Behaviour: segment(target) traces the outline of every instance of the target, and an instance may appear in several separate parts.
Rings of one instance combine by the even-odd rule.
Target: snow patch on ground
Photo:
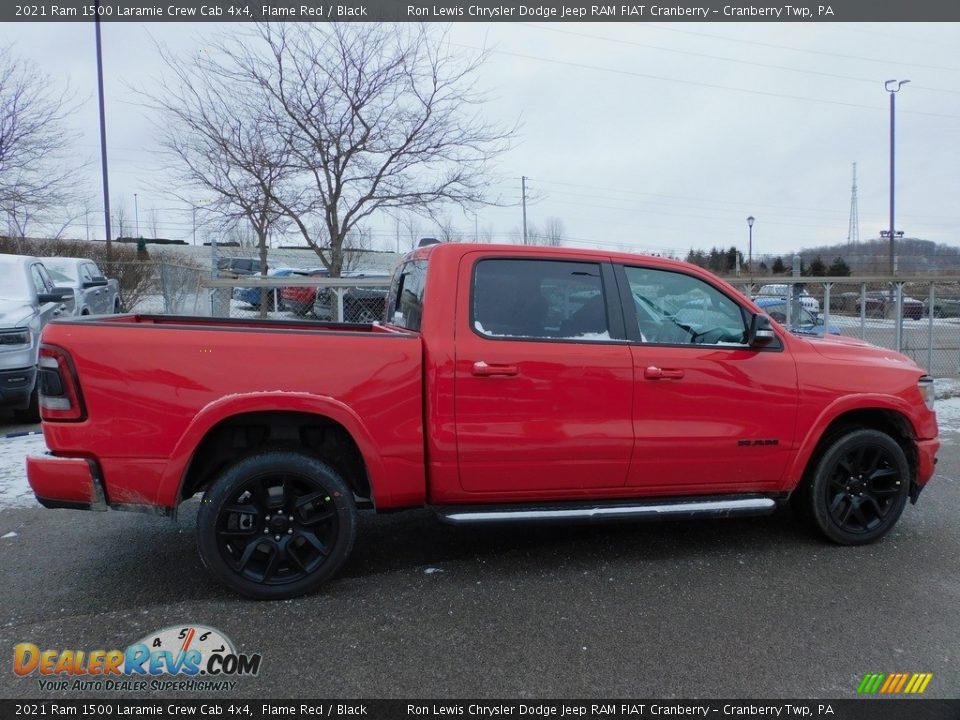
[[[952,378],[936,378],[934,383],[935,387],[935,396],[937,400],[951,398],[960,396],[960,379]]]
[[[42,454],[48,451],[44,439],[40,434],[12,438],[0,439],[0,509],[16,507],[37,507],[38,504],[26,480],[25,457],[31,454]]]
[[[936,400],[935,407],[939,430],[941,435],[948,433],[956,433],[960,432],[960,397],[951,397],[944,400]]]

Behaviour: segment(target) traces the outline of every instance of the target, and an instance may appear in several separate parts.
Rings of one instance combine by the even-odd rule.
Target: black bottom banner
[[[0,700],[0,718],[75,717],[105,718],[133,717],[229,719],[246,718],[370,718],[376,720],[397,720],[446,717],[540,720],[546,718],[704,718],[710,719],[763,718],[821,718],[835,720],[960,720],[960,700],[854,699],[832,700],[546,700],[515,701],[511,700],[371,700],[367,701],[323,700],[132,700],[44,700]]]

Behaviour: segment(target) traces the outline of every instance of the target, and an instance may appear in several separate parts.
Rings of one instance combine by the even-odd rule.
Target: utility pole
[[[139,226],[138,201],[138,194],[134,192],[135,206],[135,221],[136,233],[138,240],[141,236]]]
[[[196,213],[197,209],[194,204],[191,209],[192,213],[192,242],[195,247],[196,245]]]
[[[100,17],[100,0],[95,1],[95,31],[98,89],[102,181],[106,247],[107,273],[112,272],[110,267],[112,260],[108,168],[106,137],[104,91],[101,34]]]
[[[907,80],[900,81],[888,79],[885,83],[885,90],[889,93],[890,101],[890,179],[889,208],[889,273],[892,277],[896,273],[895,256],[895,239],[896,235],[895,226],[895,98],[902,86],[911,81]]]
[[[526,196],[526,176],[522,176],[522,200],[523,222],[523,244],[527,245],[527,225]]]

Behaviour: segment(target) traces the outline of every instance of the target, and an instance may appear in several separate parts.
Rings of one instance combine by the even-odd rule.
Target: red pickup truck
[[[694,266],[661,258],[569,249],[443,244],[417,249],[395,270],[382,324],[352,325],[132,315],[55,321],[44,330],[40,364],[43,431],[51,453],[27,459],[28,481],[46,507],[174,512],[180,503],[200,493],[197,545],[212,575],[238,592],[257,598],[285,598],[314,590],[344,563],[354,542],[358,507],[383,511],[429,506],[450,523],[478,523],[735,516],[770,513],[786,499],[832,542],[867,544],[887,533],[933,475],[938,444],[932,380],[905,356],[848,338],[791,336],[730,285]],[[276,356],[296,359],[277,372]]]

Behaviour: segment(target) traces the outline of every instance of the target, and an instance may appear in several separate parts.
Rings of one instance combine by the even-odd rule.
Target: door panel
[[[798,392],[796,367],[791,355],[777,347],[758,349],[745,346],[747,313],[737,301],[700,277],[652,268],[628,267],[616,275],[621,282],[628,333],[637,341],[631,348],[637,383],[634,395],[635,446],[627,484],[661,493],[725,492],[766,489],[777,484],[794,452]]]
[[[471,299],[458,304],[455,374],[455,411],[460,481],[465,492],[515,495],[589,488],[624,486],[633,446],[632,407],[633,365],[629,346],[622,339],[622,321],[609,299],[616,300],[611,270],[595,263],[485,258],[479,253],[466,256],[461,265],[457,297]],[[472,293],[473,275],[477,275],[477,293]]]

